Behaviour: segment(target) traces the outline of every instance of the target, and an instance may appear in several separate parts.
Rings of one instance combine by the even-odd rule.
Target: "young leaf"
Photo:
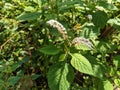
[[[51,90],[69,90],[70,88],[71,82],[73,81],[74,77],[74,72],[70,65],[66,63],[58,63],[50,67],[47,77],[48,77],[48,84]]]
[[[106,25],[108,18],[107,14],[103,11],[96,11],[93,15],[93,19],[92,20],[95,26],[102,28]]]
[[[56,47],[52,45],[48,46],[47,46],[40,49],[39,51],[45,54],[50,55],[55,55],[59,53],[60,49],[59,49]]]
[[[76,53],[72,54],[71,53],[72,58],[71,61],[71,65],[76,69],[81,72],[86,74],[93,75],[93,71],[92,67],[90,63],[85,57],[80,54]]]

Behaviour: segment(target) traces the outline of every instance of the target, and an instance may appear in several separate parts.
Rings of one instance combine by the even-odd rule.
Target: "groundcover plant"
[[[0,3],[0,90],[120,90],[120,0],[1,0]]]

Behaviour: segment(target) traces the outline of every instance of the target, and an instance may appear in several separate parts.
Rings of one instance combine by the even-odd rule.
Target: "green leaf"
[[[108,18],[107,14],[103,11],[96,11],[93,15],[93,19],[92,20],[95,26],[102,28],[105,26],[108,20]]]
[[[0,82],[0,86],[4,86],[4,82],[1,78]]]
[[[99,6],[103,7],[104,9],[111,10],[118,10],[118,9],[114,4],[108,3],[104,1],[100,1],[102,2],[99,2]]]
[[[80,45],[75,45],[75,48],[78,50],[90,50],[92,49],[87,46],[83,44],[78,44]]]
[[[20,79],[20,77],[16,76],[11,76],[7,79],[9,80],[7,81],[9,86],[14,86]]]
[[[21,66],[22,62],[21,61],[17,61],[19,62],[15,63],[11,66],[11,70],[14,71]]]
[[[100,35],[100,31],[99,28],[95,27],[93,23],[85,23],[82,28],[81,27],[82,32],[80,32],[80,36],[82,36],[86,38],[95,39],[99,36],[97,35]]]
[[[29,20],[33,20],[39,18],[40,14],[39,12],[24,12],[15,18],[18,20],[23,20],[21,21]]]
[[[32,76],[32,80],[34,80],[40,77],[42,75],[34,74]]]
[[[120,19],[119,18],[115,18],[113,19],[109,19],[107,23],[110,24],[118,30],[120,30]]]
[[[48,77],[48,84],[51,90],[69,90],[70,88],[71,82],[73,81],[74,77],[74,72],[70,65],[66,63],[65,63],[61,62],[63,63],[58,63],[50,67],[47,77]]]
[[[113,86],[110,81],[106,80],[107,81],[103,81],[104,90],[113,90]]]
[[[88,55],[86,55],[86,57],[92,65],[94,74],[94,76],[98,78],[103,79],[104,68],[102,66],[97,60],[98,59],[94,56]],[[106,70],[105,71],[106,73]]]
[[[45,54],[50,55],[55,55],[59,53],[60,51],[61,50],[56,47],[52,45],[49,46],[46,46],[40,49],[39,51]]]
[[[87,59],[88,58],[86,58],[80,54],[76,53],[72,54],[69,54],[72,56],[71,63],[72,66],[79,71],[86,74],[93,75],[94,74],[93,71],[92,67],[90,63]]]
[[[100,65],[93,65],[94,70],[93,68],[94,76],[95,76],[101,79],[103,78],[103,72]]]
[[[119,68],[120,66],[120,55],[115,56],[113,58],[113,62],[116,68]]]

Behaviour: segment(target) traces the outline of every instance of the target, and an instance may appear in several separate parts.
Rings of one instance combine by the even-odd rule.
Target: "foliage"
[[[86,90],[116,90],[120,88],[120,38],[120,13],[120,0],[1,0],[0,3],[0,38],[0,90],[49,90]]]

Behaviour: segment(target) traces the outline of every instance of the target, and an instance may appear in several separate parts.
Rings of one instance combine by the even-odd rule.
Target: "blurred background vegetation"
[[[45,22],[52,19],[59,21],[66,29],[70,40],[76,37],[83,37],[91,40],[95,47],[95,51],[87,51],[82,50],[81,52],[85,57],[89,59],[90,63],[93,65],[97,63],[103,66],[99,68],[98,76],[104,74],[102,78],[107,81],[100,81],[99,78],[95,77],[85,74],[79,72],[75,68],[74,73],[75,78],[70,87],[73,90],[119,90],[120,86],[120,32],[119,34],[120,28],[120,0],[1,0],[0,3],[0,90],[49,90],[48,82],[47,78],[47,74],[51,66],[56,63],[61,62],[61,57],[63,58],[65,50],[67,50],[63,48],[67,47],[72,52],[76,52],[73,47],[70,47],[57,31],[53,28],[49,27]],[[55,55],[47,55],[45,51],[41,53],[41,48],[50,45],[54,45],[62,51]],[[99,67],[93,67],[97,70]],[[66,59],[70,59],[69,55]],[[105,82],[106,86],[103,86]],[[63,90],[68,90],[67,88]],[[103,72],[101,70],[102,68]]]

